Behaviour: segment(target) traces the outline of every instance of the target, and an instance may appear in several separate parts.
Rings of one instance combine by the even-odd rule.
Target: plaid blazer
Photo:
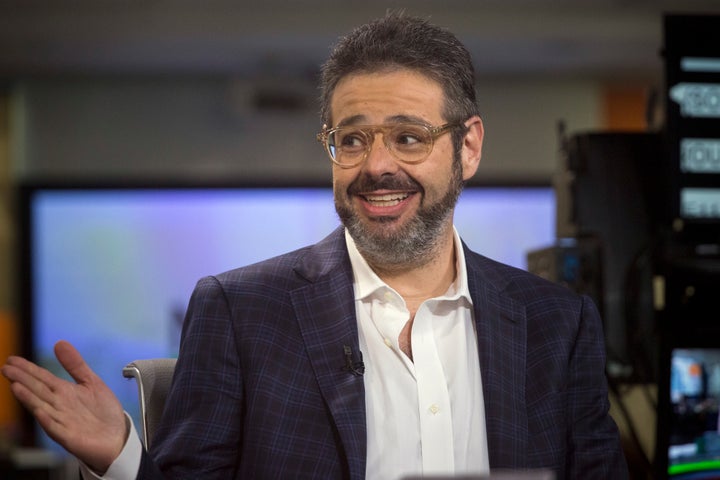
[[[278,479],[283,478],[365,479],[366,431],[363,378],[347,371],[344,345],[359,352],[358,334],[353,297],[353,276],[341,227],[317,244],[266,261],[200,280],[191,298],[183,330],[179,357],[162,422],[149,453],[143,452],[139,478],[208,479]],[[604,368],[605,356],[602,325],[596,308],[588,298],[526,272],[496,262],[470,251],[464,244],[469,284],[475,311],[491,468],[553,468],[560,478],[626,479],[627,473],[616,425],[608,414],[609,406]]]

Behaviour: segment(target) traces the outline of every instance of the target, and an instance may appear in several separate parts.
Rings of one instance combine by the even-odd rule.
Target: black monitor
[[[696,479],[720,478],[720,425],[718,421],[718,405],[720,401],[720,324],[717,317],[717,302],[720,295],[720,15],[683,15],[667,14],[664,19],[667,96],[666,141],[672,204],[670,241],[658,255],[657,274],[658,325],[661,332],[661,344],[656,453],[657,478]]]
[[[657,319],[662,327],[662,345],[660,359],[660,375],[658,385],[657,445],[656,452],[657,478],[683,479],[687,478],[700,479],[720,478],[720,424],[718,420],[718,407],[720,403],[720,324],[717,318],[717,303],[720,292],[720,257],[703,257],[675,251],[660,262],[658,272],[663,284],[662,307]]]
[[[666,122],[668,163],[672,182],[672,228],[680,239],[693,242],[720,242],[720,15],[710,15],[666,15],[664,19],[666,88]]]

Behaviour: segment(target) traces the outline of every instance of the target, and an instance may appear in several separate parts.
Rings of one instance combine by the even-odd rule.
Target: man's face
[[[423,162],[411,165],[399,161],[387,150],[382,133],[376,133],[371,149],[364,162],[350,169],[333,165],[333,185],[336,210],[357,244],[358,248],[371,263],[380,263],[386,266],[401,266],[410,267],[424,263],[442,240],[446,240],[451,233],[453,209],[462,188],[462,182],[474,173],[476,164],[464,173],[461,151],[454,155],[451,132],[436,137],[433,149]],[[413,122],[436,126],[448,122],[441,114],[444,103],[444,94],[440,85],[427,77],[412,70],[402,69],[375,73],[360,73],[347,76],[338,83],[331,100],[332,125],[387,125],[403,122]]]

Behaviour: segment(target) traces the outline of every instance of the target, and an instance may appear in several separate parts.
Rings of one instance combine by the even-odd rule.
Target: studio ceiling
[[[140,75],[189,74],[227,74],[260,78],[271,76],[303,78],[314,74],[336,38],[358,24],[382,14],[387,8],[404,8],[410,12],[429,17],[433,22],[451,28],[469,46],[480,75],[589,75],[597,77],[656,76],[662,67],[662,21],[664,13],[720,13],[720,0],[637,0],[633,1],[591,0],[446,0],[405,2],[292,0],[267,0],[260,2],[217,0],[190,1],[186,0],[0,0],[0,77],[11,78],[33,75],[82,74]]]

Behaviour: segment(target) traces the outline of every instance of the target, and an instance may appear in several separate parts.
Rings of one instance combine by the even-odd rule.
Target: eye
[[[404,148],[411,148],[425,146],[429,140],[427,132],[422,127],[414,126],[400,126],[392,131],[392,141],[396,146]]]
[[[353,129],[351,130],[340,130],[335,133],[335,138],[336,144],[341,150],[347,151],[364,150],[366,143],[366,135],[360,130]]]

